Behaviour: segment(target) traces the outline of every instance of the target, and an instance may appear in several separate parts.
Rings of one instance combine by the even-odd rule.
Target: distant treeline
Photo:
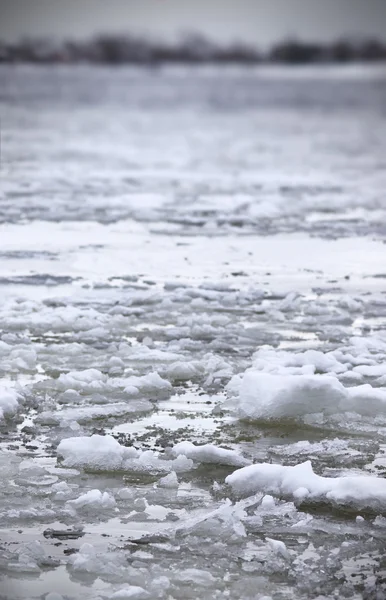
[[[133,37],[129,35],[101,35],[87,41],[65,41],[60,43],[44,39],[26,39],[16,43],[4,43],[0,41],[0,62],[13,63],[66,63],[129,64],[155,65],[167,63],[183,63],[200,64],[204,63],[227,64],[247,64],[270,63],[295,64],[365,62],[386,60],[386,44],[376,40],[352,41],[345,38],[328,44],[312,43],[294,40],[288,40],[274,45],[270,50],[263,52],[250,45],[239,43],[220,45],[198,35],[187,36],[179,43],[169,43]]]

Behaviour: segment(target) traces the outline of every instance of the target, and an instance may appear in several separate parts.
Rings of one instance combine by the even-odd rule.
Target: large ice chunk
[[[261,491],[278,495],[289,496],[297,500],[305,500],[324,501],[339,505],[350,505],[360,508],[368,508],[376,510],[386,510],[386,479],[369,476],[345,476],[332,478],[320,476],[314,473],[311,462],[307,461],[295,466],[286,466],[264,463],[251,465],[237,470],[226,478],[226,482],[238,494],[247,495]]]
[[[372,388],[369,384],[350,388],[345,388],[336,378],[325,375],[288,375],[270,374],[252,370],[245,372],[243,376],[234,376],[228,386],[228,390],[231,394],[236,395],[235,406],[238,416],[242,418],[262,420],[272,420],[284,418],[297,418],[316,413],[333,414],[350,411],[356,412],[362,415],[371,415],[381,412],[386,414],[386,390]]]
[[[89,468],[90,470],[101,471],[121,470],[124,459],[137,456],[137,451],[131,448],[127,448],[121,445],[111,436],[92,435],[91,437],[82,436],[69,438],[61,441],[57,449],[58,455],[64,458],[63,465],[69,467]]]

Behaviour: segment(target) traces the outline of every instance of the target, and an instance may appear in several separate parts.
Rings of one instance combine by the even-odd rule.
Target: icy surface
[[[295,69],[126,69],[4,66],[0,66],[0,106],[2,113],[2,178],[0,194],[0,473],[0,600],[107,600],[111,598],[283,600],[337,599],[376,600],[385,597],[386,355],[386,207],[384,193],[386,186],[385,68]]]

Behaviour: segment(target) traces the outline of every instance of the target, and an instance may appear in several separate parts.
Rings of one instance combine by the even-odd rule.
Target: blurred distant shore
[[[165,64],[331,64],[362,62],[379,62],[386,61],[386,43],[375,39],[358,40],[340,39],[328,44],[312,43],[291,39],[276,44],[266,51],[262,51],[251,45],[240,43],[221,45],[199,35],[185,36],[180,42],[170,43],[123,35],[119,36],[106,34],[95,37],[86,41],[67,41],[59,42],[47,39],[25,39],[15,43],[0,42],[0,63],[62,63],[66,64],[81,63],[120,65],[118,64],[131,64],[155,66]]]

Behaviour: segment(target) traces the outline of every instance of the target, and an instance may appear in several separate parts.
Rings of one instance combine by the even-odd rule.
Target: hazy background
[[[149,34],[167,39],[173,39],[186,32],[200,32],[219,42],[238,40],[261,45],[267,45],[292,35],[301,39],[327,42],[342,36],[359,37],[375,37],[386,41],[386,0],[187,0],[0,0],[0,39],[8,42],[15,41],[24,36],[41,36],[75,38],[84,38],[100,32]]]

